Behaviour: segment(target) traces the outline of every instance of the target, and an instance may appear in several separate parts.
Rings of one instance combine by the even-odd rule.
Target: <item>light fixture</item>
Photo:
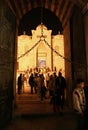
[[[44,36],[43,27],[43,1],[41,0],[41,32],[40,41],[44,41],[46,36]]]

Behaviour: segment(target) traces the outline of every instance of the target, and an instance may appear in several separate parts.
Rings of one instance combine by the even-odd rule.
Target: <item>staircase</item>
[[[15,110],[15,115],[26,115],[41,114],[48,114],[53,113],[53,109],[51,104],[49,103],[49,99],[44,99],[42,102],[40,99],[38,95],[38,94],[23,93],[23,94],[18,95],[17,93],[16,96],[16,106],[17,106]]]
[[[29,91],[24,93],[23,93],[19,95],[17,93],[16,96],[16,106],[18,107],[16,107],[14,112],[15,118],[13,118],[13,120],[3,129],[1,130],[75,130],[76,128],[76,123],[75,116],[69,111],[65,111],[64,116],[60,116],[58,113],[54,113],[52,107],[53,106],[49,103],[49,99],[43,99],[45,100],[41,101],[38,95],[36,94],[30,94]]]

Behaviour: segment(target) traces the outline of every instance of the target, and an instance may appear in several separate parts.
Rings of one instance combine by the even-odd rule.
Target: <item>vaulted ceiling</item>
[[[42,7],[42,6],[47,9],[55,13],[56,16],[58,17],[62,24],[63,28],[64,28],[71,15],[71,13],[73,9],[74,5],[78,6],[83,14],[86,14],[84,13],[88,12],[88,0],[6,0],[6,1],[13,12],[16,15],[18,23],[27,12],[32,10],[33,8]]]

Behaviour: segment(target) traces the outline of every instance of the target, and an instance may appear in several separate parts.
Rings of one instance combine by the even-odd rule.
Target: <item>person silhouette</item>
[[[22,84],[22,73],[20,73],[20,76],[19,74],[17,84],[18,86],[18,94],[21,94]]]
[[[77,79],[76,83],[76,87],[73,91],[73,106],[77,121],[77,130],[84,130],[84,127],[83,129],[84,125],[84,121],[85,117],[84,115],[86,108],[86,101],[84,89],[84,80],[79,78],[80,79]]]
[[[60,113],[63,113],[63,111],[65,103],[65,97],[66,85],[66,81],[64,77],[63,77],[61,72],[59,72],[57,77],[56,78],[56,93],[58,96],[58,101],[59,109]]]

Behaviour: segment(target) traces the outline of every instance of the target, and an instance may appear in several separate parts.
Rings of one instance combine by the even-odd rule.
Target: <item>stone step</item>
[[[17,109],[15,111],[16,116],[17,115],[21,114],[19,115],[26,114],[39,114],[52,113],[53,112],[52,105],[50,105],[49,100],[51,99],[43,99],[45,100],[41,101],[38,95],[36,94],[30,95],[32,94],[24,94],[18,95],[18,93],[16,97],[16,101]]]

